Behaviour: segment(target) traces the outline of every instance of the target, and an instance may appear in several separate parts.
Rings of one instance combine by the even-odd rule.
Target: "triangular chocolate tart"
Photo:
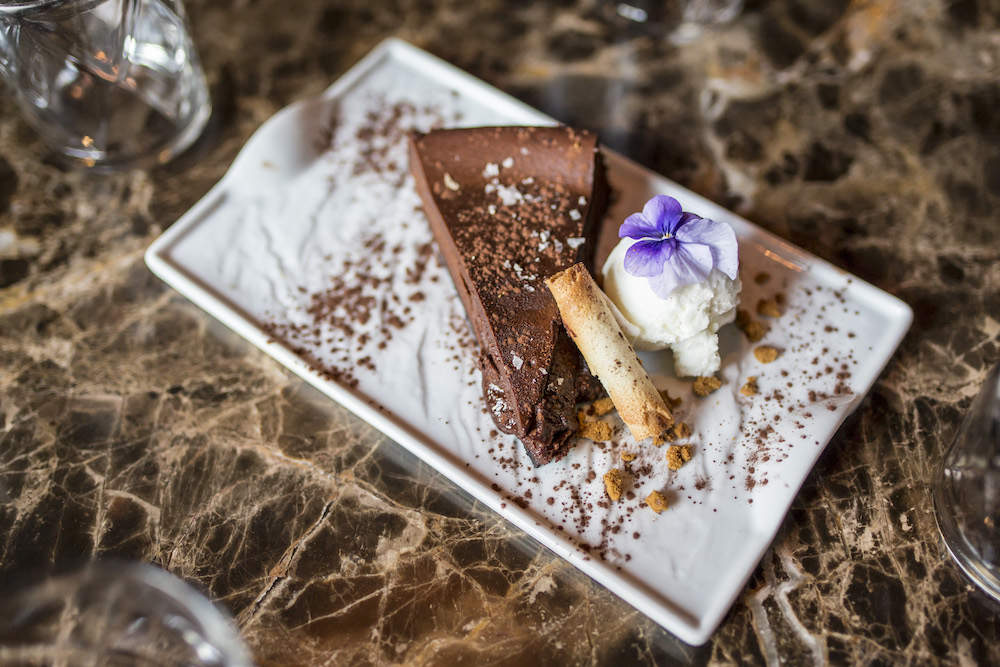
[[[433,231],[480,343],[484,398],[499,429],[519,437],[536,466],[563,456],[577,427],[575,402],[593,397],[595,384],[577,349],[564,330],[553,298],[543,280],[581,260],[592,269],[598,227],[607,203],[607,187],[595,134],[564,127],[487,127],[435,131],[410,137],[410,167]]]

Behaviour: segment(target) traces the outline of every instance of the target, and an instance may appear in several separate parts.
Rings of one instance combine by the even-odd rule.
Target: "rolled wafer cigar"
[[[589,272],[581,262],[545,280],[555,299],[565,327],[585,358],[592,373],[600,380],[632,435],[638,441],[657,436],[673,424],[673,416],[641,364]]]

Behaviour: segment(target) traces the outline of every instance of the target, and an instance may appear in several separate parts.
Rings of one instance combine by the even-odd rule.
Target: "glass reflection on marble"
[[[739,16],[745,6],[745,0],[631,0],[617,1],[613,0],[605,5],[606,13],[613,14],[617,22],[629,24],[633,32],[644,32],[648,34],[667,36],[673,43],[686,43],[698,38],[709,28],[729,23]]]
[[[68,665],[84,667],[91,665],[189,665],[197,667],[234,667],[252,664],[249,654],[229,618],[193,588],[164,571],[151,566],[126,563],[92,562],[74,571],[50,576],[32,586],[0,595],[0,665]]]
[[[1000,362],[991,371],[965,417],[937,475],[933,493],[938,526],[946,548],[965,574],[986,593],[1000,602],[1000,495]]]

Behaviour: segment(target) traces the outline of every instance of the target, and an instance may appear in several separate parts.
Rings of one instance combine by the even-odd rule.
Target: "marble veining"
[[[939,546],[927,485],[975,390],[1000,352],[1000,246],[994,210],[1000,199],[1000,8],[988,0],[752,1],[735,23],[680,46],[658,31],[623,24],[596,1],[502,2],[301,3],[188,0],[187,5],[216,102],[210,131],[190,153],[164,169],[102,177],[64,171],[50,158],[7,95],[0,98],[0,581],[11,582],[33,569],[89,556],[152,561],[202,588],[231,611],[260,664],[602,664],[741,663],[990,664],[1000,659],[997,611],[967,584]],[[141,260],[142,249],[216,183],[253,129],[288,102],[315,94],[389,34],[407,39],[566,122],[600,131],[609,145],[905,300],[917,313],[913,328],[865,401],[835,437],[802,488],[770,550],[715,635],[703,648],[689,648],[523,535],[378,433],[300,382],[151,276]]]

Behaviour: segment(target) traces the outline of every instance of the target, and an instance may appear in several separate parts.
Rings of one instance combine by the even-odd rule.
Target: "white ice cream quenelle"
[[[673,351],[676,374],[683,377],[709,376],[718,371],[721,363],[717,335],[719,328],[735,319],[742,284],[732,267],[733,279],[714,266],[703,281],[677,286],[664,298],[655,293],[648,277],[633,276],[624,268],[627,250],[638,240],[624,237],[610,254],[603,268],[603,290],[614,305],[623,330],[637,350],[660,350],[669,348]]]

